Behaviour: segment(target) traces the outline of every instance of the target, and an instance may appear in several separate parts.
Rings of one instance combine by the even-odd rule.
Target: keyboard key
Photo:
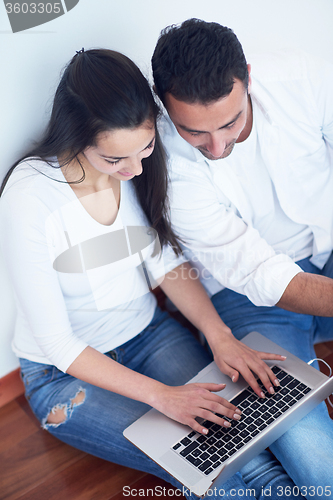
[[[207,420],[205,421],[204,421],[202,425],[208,429],[214,425],[214,423]]]
[[[247,417],[244,421],[244,423],[249,424],[250,424],[255,421],[254,420],[253,418],[249,416],[250,417]]]
[[[259,430],[255,429],[257,430],[254,430],[251,434],[252,437],[255,437],[258,433],[259,435]]]
[[[214,464],[216,462],[219,461],[220,458],[218,454],[215,454],[211,456],[210,459]]]
[[[186,437],[191,438],[197,433],[194,431],[193,431]]]
[[[228,450],[231,450],[233,447],[234,446],[232,442],[229,442],[225,444],[225,448]]]
[[[220,431],[218,430],[222,427],[220,425],[216,424],[214,424],[211,428],[214,432],[216,431]]]
[[[219,461],[214,463],[213,466],[214,469],[218,467],[220,464],[221,466],[221,460],[219,460]]]
[[[299,385],[299,381],[296,379],[293,380],[289,383],[287,387],[290,389],[294,389],[295,387]]]
[[[198,445],[198,443],[194,441],[188,446],[179,453],[183,456],[186,456],[194,450]]]
[[[233,439],[233,443],[238,444],[240,441],[241,443],[241,438],[239,436],[235,436]]]
[[[221,457],[222,457],[228,454],[228,450],[224,449],[219,449],[221,450],[218,450],[217,454]]]
[[[277,374],[277,378],[280,380],[286,376],[287,376],[287,373],[281,369],[280,368],[280,372]]]
[[[243,390],[238,396],[234,398],[230,401],[233,405],[238,406],[249,396],[250,396],[250,392],[247,390]]]
[[[188,455],[187,457],[186,455],[186,459],[195,466],[198,467],[202,462],[202,460],[198,458],[193,457],[192,455]]]
[[[215,438],[219,439],[223,436],[223,432],[219,431],[215,433],[214,436]]]
[[[277,366],[273,366],[271,369],[274,374],[277,375],[280,373],[281,369]]]
[[[209,454],[213,454],[217,452],[218,450],[215,446],[211,446],[207,451]]]
[[[191,440],[186,437],[184,438],[180,441],[182,445],[183,444],[184,446],[188,446],[191,442]]]
[[[201,435],[195,440],[200,443],[204,443],[207,439],[205,435]]]
[[[192,452],[192,454],[195,458],[196,457],[200,456],[202,453],[202,451],[198,448],[196,449]]]
[[[207,443],[210,445],[212,445],[218,440],[214,437],[210,437],[207,441]]]
[[[268,426],[266,425],[268,424],[264,423],[258,427],[259,431],[265,430],[264,429]]]
[[[260,407],[260,406],[259,402],[256,401],[252,403],[251,406],[252,409],[255,410]]]
[[[291,375],[287,375],[281,380],[280,381],[280,385],[284,387],[288,385],[293,379]]]
[[[206,443],[202,443],[199,447],[202,451],[204,451],[208,449],[209,447],[209,445],[205,442]]]
[[[175,450],[177,450],[181,445],[181,443],[178,443],[174,445],[173,448]]]
[[[206,460],[206,461],[202,463],[199,467],[199,470],[204,471],[210,467],[212,466],[212,462],[210,460]]]
[[[204,472],[205,474],[206,475],[210,474],[213,470],[213,468],[211,467]]]
[[[240,443],[236,445],[236,448],[237,450],[244,446],[246,444],[244,442],[240,442]]]

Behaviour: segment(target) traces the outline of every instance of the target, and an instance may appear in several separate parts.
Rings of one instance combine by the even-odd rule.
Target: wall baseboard
[[[24,393],[24,386],[20,376],[20,368],[18,368],[7,375],[1,378],[0,379],[0,408]]]

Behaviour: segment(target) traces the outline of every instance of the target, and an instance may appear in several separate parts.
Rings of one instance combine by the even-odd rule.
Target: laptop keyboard
[[[231,423],[231,427],[227,428],[206,420],[202,425],[210,430],[206,436],[193,431],[174,445],[172,449],[204,474],[208,475],[249,442],[307,394],[311,389],[276,365],[271,369],[280,383],[280,387],[274,387],[275,395],[268,393],[262,383],[258,381],[265,395],[265,399],[259,398],[254,392],[250,386],[245,389],[237,396],[230,401],[242,411],[242,418],[238,421],[227,418],[219,414],[218,415]]]

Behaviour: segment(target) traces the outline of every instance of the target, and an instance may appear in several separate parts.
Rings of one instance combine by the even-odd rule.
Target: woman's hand
[[[269,367],[263,360],[273,360],[282,361],[286,360],[285,356],[253,350],[235,338],[231,333],[225,333],[219,337],[219,339],[210,344],[214,357],[216,363],[221,371],[230,377],[233,382],[237,382],[240,373],[243,377],[253,389],[259,397],[264,397],[262,390],[259,386],[254,374],[256,374],[262,382],[269,393],[274,394],[274,390],[273,386],[280,386],[279,381]]]
[[[241,411],[236,407],[223,398],[213,392],[219,392],[225,388],[225,384],[205,383],[192,383],[181,386],[173,387],[164,385],[157,398],[157,401],[152,404],[157,410],[176,421],[189,426],[198,433],[207,434],[209,430],[194,420],[199,417],[229,428],[231,423],[216,414],[223,415],[231,419],[238,420],[241,418]]]

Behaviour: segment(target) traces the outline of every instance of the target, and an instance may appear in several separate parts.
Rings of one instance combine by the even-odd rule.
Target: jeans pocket
[[[33,393],[41,387],[55,379],[57,375],[57,367],[50,365],[45,365],[33,362],[28,362],[27,363],[25,359],[21,364],[21,375],[25,388],[25,392],[27,399],[30,399]]]

